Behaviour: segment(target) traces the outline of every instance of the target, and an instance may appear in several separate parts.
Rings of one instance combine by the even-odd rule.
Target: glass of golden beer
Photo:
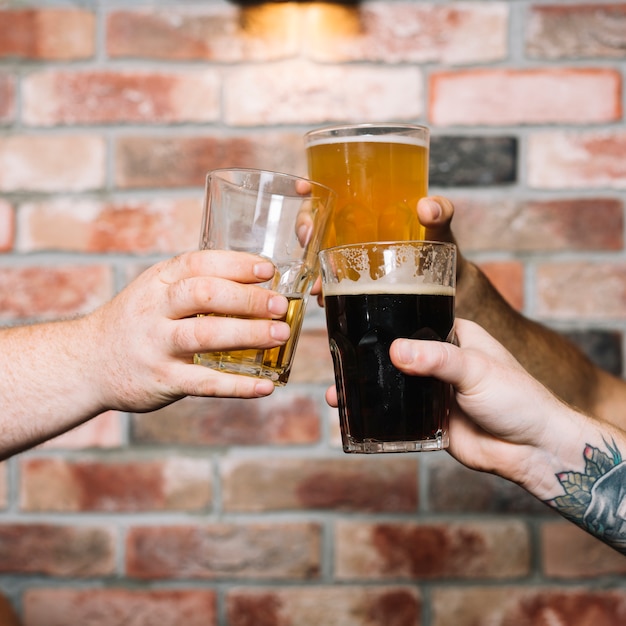
[[[322,247],[374,241],[418,240],[425,238],[425,230],[418,221],[416,208],[418,200],[428,194],[429,128],[423,126],[402,124],[363,124],[328,127],[311,131],[304,136],[310,177],[335,190],[338,196]]]
[[[310,180],[281,173],[252,169],[218,169],[210,172],[206,178],[204,208],[200,242],[200,249],[235,250],[261,255],[272,261],[276,269],[274,278],[261,285],[287,296],[289,307],[284,320],[290,325],[291,334],[287,343],[276,348],[213,352],[195,355],[195,362],[221,371],[269,379],[277,386],[285,385],[288,380],[309,294],[318,273],[318,251],[336,194],[326,187]]]

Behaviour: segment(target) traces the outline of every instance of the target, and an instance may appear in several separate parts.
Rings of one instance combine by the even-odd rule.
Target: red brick
[[[87,578],[113,575],[115,569],[116,555],[113,530],[105,527],[80,525],[75,527],[49,524],[20,524],[0,524],[0,572],[7,574],[37,574],[68,578]]]
[[[622,263],[571,261],[566,263],[541,264],[537,268],[537,315],[547,318],[623,319],[626,314],[626,268]]]
[[[275,65],[234,66],[224,77],[224,122],[232,126],[250,126],[288,124],[322,124],[330,121],[352,119],[365,121],[414,120],[422,115],[422,71],[417,67],[362,65],[327,65],[311,63],[298,59]]]
[[[118,588],[94,589],[28,588],[23,595],[25,622],[29,626],[65,626],[69,624],[96,626],[111,626],[131,623],[135,626],[177,626],[183,623],[187,626],[217,626],[216,592],[209,590],[175,589],[143,590],[130,590]]]
[[[95,51],[95,21],[93,12],[79,9],[47,8],[35,8],[31,9],[0,10],[0,59],[13,57],[49,61],[86,59],[92,57]]]
[[[71,430],[45,442],[39,446],[39,450],[56,449],[118,448],[123,444],[122,413],[115,411],[107,411]]]
[[[626,623],[626,594],[623,590],[605,591],[582,588],[574,589],[519,587],[502,587],[489,589],[484,587],[462,587],[435,588],[432,593],[432,602],[434,608],[432,626],[520,626],[558,625],[577,626],[613,626]]]
[[[626,572],[626,560],[623,555],[573,524],[560,521],[561,522],[544,523],[541,528],[541,537],[543,572],[546,577],[564,579],[588,579],[611,575],[625,576]]]
[[[209,460],[169,456],[166,460],[136,460],[132,461],[114,460],[101,461],[79,460],[72,461],[60,458],[27,458],[21,461],[20,484],[20,508],[24,511],[72,512],[91,511],[121,512],[186,510],[191,511],[205,510],[210,507],[212,496],[211,464]]]
[[[626,132],[615,130],[608,132],[551,132],[535,133],[529,136],[527,155],[528,182],[531,187],[549,189],[583,189],[604,187],[622,189],[626,188],[626,162],[623,157],[626,150]]]
[[[276,626],[280,624],[296,624],[300,626],[317,626],[335,624],[348,626],[421,626],[421,597],[417,589],[405,586],[365,587],[343,586],[339,587],[318,586],[309,588],[275,588],[247,589],[237,588],[228,592],[227,599],[228,626]]]
[[[63,317],[88,312],[108,300],[113,294],[112,275],[109,267],[97,265],[92,266],[80,265],[75,266],[36,266],[0,268],[0,320],[33,319],[47,319]]]
[[[126,11],[120,10],[111,12],[107,20],[107,38],[106,43],[108,55],[113,58],[139,58],[173,60],[208,60],[217,62],[266,61],[292,56],[298,49],[298,37],[292,26],[297,23],[298,13],[293,5],[274,4],[271,8],[272,19],[270,29],[255,28],[256,21],[251,23],[250,14],[259,19],[260,6],[253,14],[253,8],[241,9],[231,6],[219,6],[156,10],[152,9]]]
[[[480,263],[480,267],[490,281],[496,288],[510,305],[517,310],[522,310],[524,306],[524,267],[522,263],[514,261],[508,262],[497,261],[499,262],[486,262]]]
[[[218,120],[220,111],[219,94],[219,76],[212,71],[144,72],[132,72],[127,70],[118,72],[109,71],[89,72],[48,71],[30,74],[23,82],[23,119],[27,124],[37,126],[49,126],[67,124],[129,123],[155,123],[214,122]]]
[[[455,200],[454,232],[462,251],[490,251],[495,250],[528,252],[545,251],[619,250],[623,248],[624,203],[619,198],[603,197],[584,197],[580,198],[562,198],[551,200],[539,200],[504,198],[488,198]]]
[[[174,404],[149,414],[133,414],[133,440],[138,443],[152,443],[196,446],[219,445],[240,445],[244,446],[261,445],[309,444],[318,442],[321,434],[318,401],[312,397],[284,390],[267,398],[248,400],[207,398],[186,398]]]
[[[323,509],[356,511],[397,512],[417,512],[418,489],[417,478],[417,459],[387,459],[318,459],[261,458],[257,459],[225,460],[221,466],[221,477],[223,504],[225,511],[242,512],[252,512],[278,510]]]
[[[626,58],[626,3],[612,4],[600,2],[587,2],[581,5],[550,5],[529,7],[529,14],[526,35],[526,52],[530,57],[546,59],[581,58]]]
[[[320,554],[321,528],[315,524],[280,523],[276,524],[217,524],[197,526],[151,526],[130,528],[127,534],[126,549],[126,567],[128,576],[145,580],[168,579],[270,579],[301,580],[318,578],[320,570]]]
[[[324,15],[319,27],[305,30],[303,37],[307,38],[308,48],[311,56],[319,60],[339,62],[354,61],[373,61],[389,63],[421,63],[432,62],[456,64],[481,63],[505,59],[507,52],[508,22],[508,8],[501,3],[491,6],[486,3],[476,3],[476,7],[468,4],[456,6],[437,6],[432,3],[417,4],[408,2],[387,3],[378,1],[367,3],[360,7],[358,16],[355,20],[359,25],[352,34],[345,28],[339,31],[326,27],[332,18],[334,24],[340,18],[333,14]],[[308,8],[307,17],[317,17],[316,12],[322,10],[314,4]],[[311,19],[308,24],[316,22]]]
[[[13,206],[5,200],[0,199],[0,252],[7,252],[11,250],[14,244],[15,230],[15,216]]]
[[[263,133],[258,135],[173,137],[157,136],[121,136],[115,144],[115,185],[121,188],[197,187],[203,189],[206,173],[210,170],[222,167],[254,167],[301,174],[307,172],[301,133]]]
[[[197,247],[201,222],[202,200],[200,192],[197,198],[164,199],[110,202],[104,203],[89,199],[64,199],[47,202],[27,203],[20,205],[18,215],[19,223],[17,249],[23,252],[42,250],[60,250],[92,253],[125,252],[137,254],[162,253],[174,254]]]
[[[565,123],[601,123],[618,121],[622,117],[621,96],[621,75],[615,69],[599,68],[570,68],[489,70],[485,69],[458,72],[448,71],[433,73],[430,78],[430,107],[429,118],[432,124],[444,126],[482,124],[487,125]]]
[[[291,383],[324,383],[329,385],[334,383],[334,377],[332,360],[328,344],[328,337],[325,329],[303,328],[298,343],[291,374],[289,379]],[[315,298],[311,298],[308,304],[308,310],[318,306]]]
[[[0,509],[6,509],[8,505],[8,483],[7,462],[0,462]]]
[[[456,578],[469,579],[478,578],[500,580],[528,575],[530,571],[530,539],[528,529],[521,521],[508,521],[480,522],[466,521],[451,523],[356,522],[338,521],[335,525],[335,577],[339,580],[442,579]]]
[[[15,115],[16,108],[15,99],[15,81],[13,76],[9,74],[0,74],[0,123],[8,122],[12,121]]]
[[[21,191],[53,192],[60,191],[81,191],[99,188],[104,184],[105,168],[105,144],[102,138],[96,136],[82,135],[52,136],[17,135],[0,138],[0,191],[8,192]]]

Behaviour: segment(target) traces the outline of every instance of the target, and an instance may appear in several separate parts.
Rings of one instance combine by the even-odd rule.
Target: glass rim
[[[309,178],[295,174],[260,168],[238,167],[225,167],[209,170],[205,175],[205,184],[208,184],[210,178],[213,174],[227,183],[237,184],[220,175],[228,172],[235,173],[243,173],[259,175],[259,177],[263,174],[268,174],[272,176],[276,176],[293,181],[300,181],[322,189],[329,193],[329,197],[334,198],[337,196],[337,192],[331,188],[324,184]],[[295,198],[302,194],[294,194]],[[301,197],[306,197],[303,193]]]
[[[313,129],[308,131],[304,135],[305,139],[318,136],[324,134],[331,134],[340,131],[345,131],[352,130],[356,131],[353,135],[345,135],[348,136],[357,136],[360,134],[365,135],[368,133],[359,133],[358,131],[365,131],[369,129],[376,130],[388,129],[393,132],[394,130],[407,132],[412,131],[418,131],[430,133],[430,128],[424,124],[396,122],[370,122],[372,123],[341,124],[331,125]]]

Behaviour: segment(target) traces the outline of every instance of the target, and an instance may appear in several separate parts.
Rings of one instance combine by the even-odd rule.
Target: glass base
[[[272,381],[276,387],[286,385],[290,374],[290,369],[269,368],[261,363],[250,361],[245,362],[228,360],[216,359],[213,354],[196,354],[194,357],[194,363],[222,372],[262,379],[268,379]]]
[[[343,451],[346,453],[360,453],[365,454],[419,452],[445,450],[449,445],[449,437],[447,433],[442,433],[436,437],[431,439],[415,441],[394,441],[388,442],[373,440],[356,441],[349,436],[344,436],[343,441]]]

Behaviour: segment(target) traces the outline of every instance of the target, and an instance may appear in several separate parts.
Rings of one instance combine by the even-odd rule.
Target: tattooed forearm
[[[565,517],[626,555],[626,465],[614,441],[610,443],[605,441],[607,452],[587,444],[584,450],[585,468],[583,473],[568,471],[556,475],[566,494],[545,502]]]

